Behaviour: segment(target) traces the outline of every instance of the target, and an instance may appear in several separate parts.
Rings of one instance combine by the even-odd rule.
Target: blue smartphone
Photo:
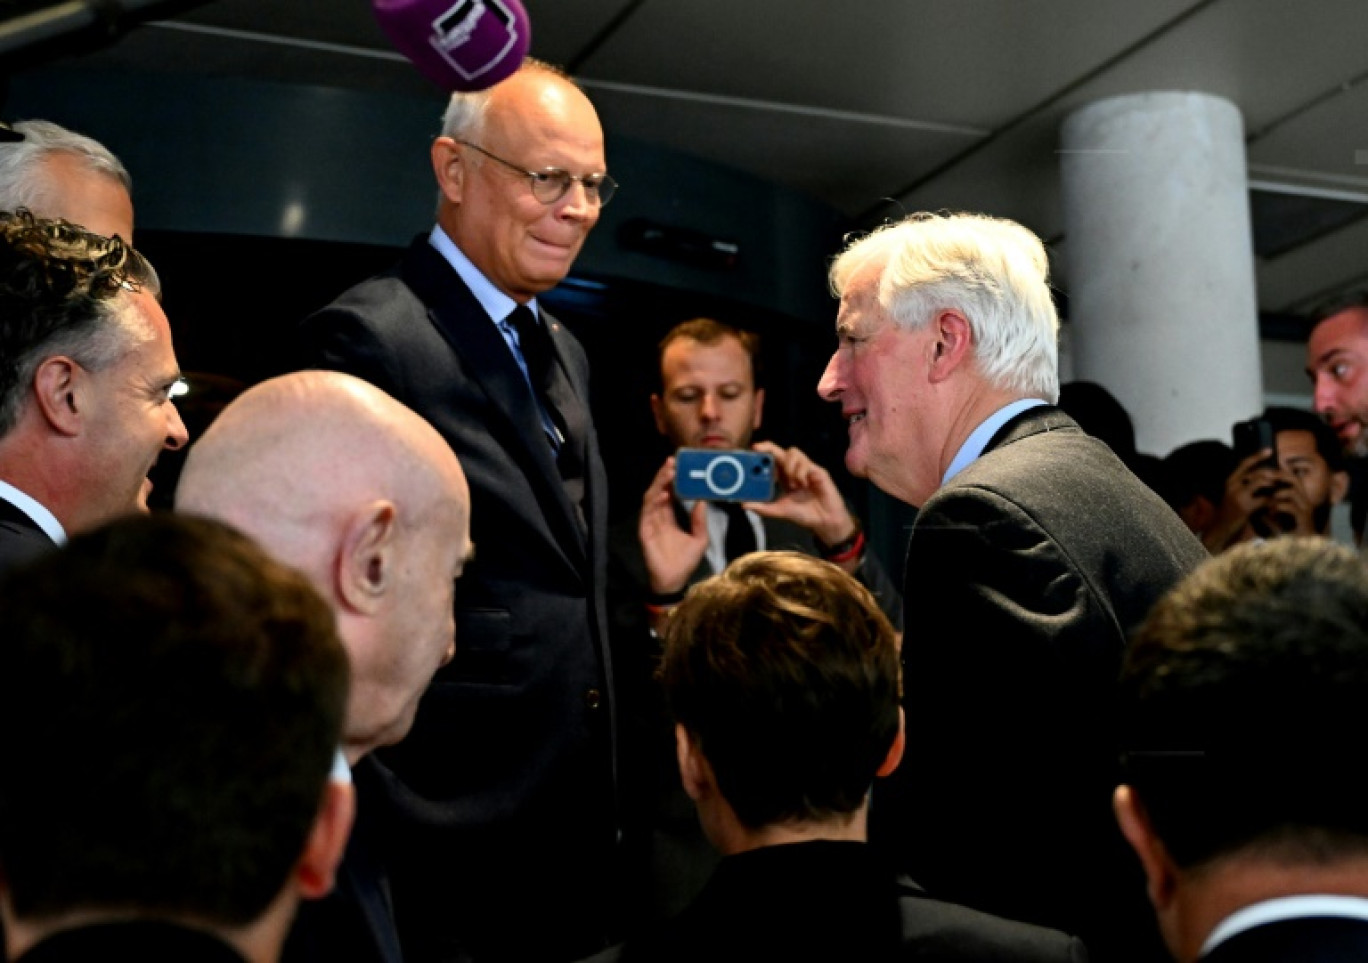
[[[774,459],[768,454],[747,450],[680,448],[676,454],[674,489],[680,500],[743,501],[766,502],[775,498]]]

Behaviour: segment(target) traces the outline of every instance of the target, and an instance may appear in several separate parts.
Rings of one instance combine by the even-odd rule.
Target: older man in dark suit
[[[1368,717],[1368,571],[1352,550],[1317,537],[1292,536],[1238,546],[1200,568],[1157,604],[1127,653],[1122,680],[1122,741],[1125,753],[1125,782],[1115,793],[1116,816],[1145,869],[1150,893],[1167,945],[1177,961],[1309,963],[1368,959],[1368,801],[1361,763],[1368,763],[1363,733]]]
[[[1132,474],[1103,443],[1085,434],[1057,407],[1057,318],[1048,286],[1046,251],[1032,232],[1010,221],[966,215],[914,215],[857,240],[834,262],[830,279],[842,299],[837,324],[839,344],[818,388],[849,420],[848,468],[919,510],[909,541],[905,579],[908,754],[898,774],[874,800],[871,840],[890,849],[931,893],[997,913],[1082,933],[1099,959],[1137,944],[1132,926],[1148,926],[1138,879],[1127,879],[1124,847],[1110,821],[1108,799],[1115,775],[1114,688],[1126,637],[1157,597],[1206,555],[1172,510]]]
[[[466,472],[471,492],[472,539],[480,548],[462,579],[456,607],[457,653],[428,688],[409,738],[379,756],[394,776],[390,794],[396,808],[389,845],[396,917],[408,960],[568,959],[602,943],[608,934],[616,840],[615,738],[604,604],[606,482],[588,407],[588,364],[580,344],[537,305],[536,296],[564,278],[616,184],[606,175],[602,129],[590,101],[562,73],[529,60],[515,75],[486,91],[454,95],[430,154],[439,189],[437,227],[415,241],[398,266],[350,290],[302,326],[308,361],[370,380],[428,419],[451,445]]]

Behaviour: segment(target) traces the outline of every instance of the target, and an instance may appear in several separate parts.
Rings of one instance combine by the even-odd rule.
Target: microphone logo
[[[514,14],[502,0],[459,0],[452,7],[432,22],[432,34],[428,39],[434,50],[467,81],[473,81],[500,64],[519,39]]]

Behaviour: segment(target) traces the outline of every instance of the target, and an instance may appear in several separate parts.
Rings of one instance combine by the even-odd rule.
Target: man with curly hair
[[[158,302],[160,286],[152,266],[120,239],[91,234],[64,221],[37,218],[22,210],[0,214],[0,572],[66,540],[67,534],[86,530],[126,512],[146,511],[150,470],[162,449],[179,449],[189,435],[172,400],[181,380],[166,317]]]

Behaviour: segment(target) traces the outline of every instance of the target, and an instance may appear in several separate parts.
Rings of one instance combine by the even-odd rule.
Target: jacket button
[[[585,700],[587,707],[591,710],[597,710],[601,707],[602,701],[602,695],[599,689],[595,688],[589,688],[585,694]]]

